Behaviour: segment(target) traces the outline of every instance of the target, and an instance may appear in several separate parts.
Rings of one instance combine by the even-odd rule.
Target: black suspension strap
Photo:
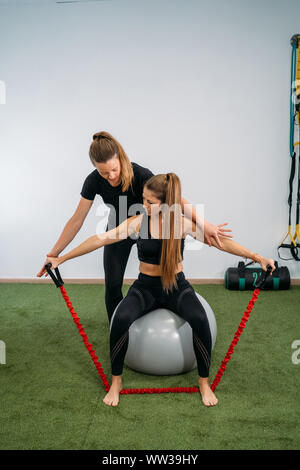
[[[292,50],[291,69],[290,107],[290,145],[291,167],[289,182],[289,193],[288,202],[289,208],[288,231],[284,238],[279,245],[277,249],[279,258],[286,260],[293,260],[300,261],[300,245],[299,218],[300,210],[300,55],[299,50],[300,38],[300,34],[295,34],[291,39]],[[294,177],[296,172],[297,154],[297,146],[298,148],[298,183],[296,201],[296,226],[294,236],[292,233],[292,212],[293,190]],[[283,248],[287,249],[292,253],[292,258],[283,258],[280,254],[280,250]],[[283,243],[289,237],[291,243]],[[298,138],[298,142],[294,140]]]

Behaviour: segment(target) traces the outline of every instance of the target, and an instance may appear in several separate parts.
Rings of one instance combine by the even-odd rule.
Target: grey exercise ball
[[[124,363],[130,368],[136,371],[148,374],[159,375],[172,375],[179,374],[193,370],[197,367],[196,359],[193,347],[192,330],[189,324],[175,313],[165,308],[159,308],[146,314],[134,322],[129,329],[129,343]],[[214,347],[216,339],[217,329],[216,321],[213,311],[207,301],[200,295],[196,293],[197,296],[205,310],[208,318],[212,340],[212,348]],[[110,325],[112,326],[117,308],[117,306],[112,317]]]

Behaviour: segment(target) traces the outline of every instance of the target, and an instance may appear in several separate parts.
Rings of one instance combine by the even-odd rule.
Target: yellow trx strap
[[[300,34],[296,34],[291,39],[292,50],[291,77],[290,113],[290,144],[291,170],[289,182],[289,196],[288,200],[289,208],[289,216],[288,231],[278,247],[278,254],[281,259],[288,259],[280,257],[279,248],[288,248],[294,258],[287,258],[290,260],[300,261],[300,233],[299,229],[300,215],[299,217],[300,209],[300,52]],[[293,183],[296,167],[296,160],[297,146],[298,148],[299,161],[298,168],[298,184],[297,193],[296,216],[296,226],[294,236],[292,234],[292,220],[291,216],[293,191]],[[290,243],[283,244],[287,237],[289,237]],[[297,134],[297,143],[295,140],[295,134]]]

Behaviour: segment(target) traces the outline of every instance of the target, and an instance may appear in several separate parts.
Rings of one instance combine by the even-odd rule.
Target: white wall
[[[289,144],[290,37],[299,31],[300,3],[296,0],[281,1],[275,0],[171,0],[113,0],[75,4],[36,3],[0,5],[0,79],[6,84],[6,104],[0,104],[1,212],[1,251],[0,278],[33,278],[78,204],[84,178],[94,169],[87,154],[94,131],[107,130],[119,139],[132,160],[157,172],[175,171],[181,178],[184,196],[194,204],[204,204],[204,218],[216,224],[228,221],[237,242],[260,254],[277,259],[277,246],[287,231],[288,215],[288,181],[290,169]],[[198,251],[185,251],[184,270],[188,278],[222,278],[227,267],[235,265],[239,258],[198,243]],[[62,265],[61,272],[64,277],[103,277],[102,252],[97,251]],[[101,202],[98,195],[83,227],[68,248],[72,248],[94,233],[99,221],[96,211]],[[137,255],[134,247],[124,277],[134,278],[138,272]],[[279,265],[288,265],[292,277],[300,278],[300,262],[279,260]]]

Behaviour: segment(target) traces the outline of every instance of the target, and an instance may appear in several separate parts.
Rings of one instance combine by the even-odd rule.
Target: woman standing
[[[130,161],[123,148],[113,136],[103,131],[93,135],[93,139],[89,151],[90,160],[96,169],[88,175],[84,182],[81,193],[81,199],[75,212],[65,226],[59,238],[47,256],[56,257],[66,248],[80,230],[97,194],[101,196],[104,203],[111,207],[108,222],[108,229],[112,229],[127,219],[129,208],[134,204],[143,204],[142,192],[144,184],[153,174],[150,170]],[[136,241],[129,238],[117,244],[104,246],[105,300],[109,322],[116,307],[123,298],[122,289],[124,273],[132,246]],[[181,198],[182,211],[186,217],[195,222],[204,224],[204,240],[210,247],[215,241],[221,249],[222,245],[219,236],[232,237],[224,232],[232,232],[221,228],[227,224],[214,225],[200,218],[196,211],[186,199]],[[37,276],[47,275],[45,268],[46,261]]]
[[[173,173],[152,176],[145,184],[143,194],[145,213],[128,218],[116,228],[103,234],[92,236],[70,252],[58,258],[47,257],[47,261],[55,268],[67,260],[91,252],[103,246],[122,244],[122,240],[137,235],[138,255],[140,262],[138,279],[130,287],[126,296],[117,308],[110,332],[110,352],[112,376],[112,386],[103,401],[110,406],[117,406],[119,402],[119,395],[122,388],[122,376],[124,360],[128,346],[130,325],[140,317],[157,308],[162,307],[170,309],[190,324],[193,332],[193,345],[197,363],[199,388],[204,406],[215,406],[218,401],[209,384],[209,372],[211,352],[211,334],[206,313],[193,288],[184,276],[182,263],[185,237],[189,235],[201,241],[204,237],[194,222],[181,215],[181,187],[179,178]],[[261,265],[265,271],[270,264],[273,273],[275,268],[274,261],[255,254],[228,238],[223,238],[224,251],[239,256],[253,259]],[[178,210],[168,210],[172,207]],[[214,241],[213,246],[218,247]]]

